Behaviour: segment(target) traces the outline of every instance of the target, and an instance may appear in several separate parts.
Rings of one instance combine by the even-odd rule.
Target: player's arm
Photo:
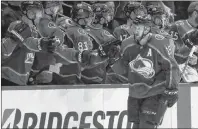
[[[10,38],[4,38],[2,39],[1,48],[2,52],[1,53],[2,61],[5,59],[9,58],[12,54],[17,45],[18,44],[14,42],[16,41],[14,41]]]
[[[177,63],[174,57],[174,53],[175,47],[174,48],[174,43],[170,38],[169,43],[169,45],[165,46],[167,47],[164,47],[163,57],[164,55],[164,60],[161,61],[162,65],[162,70],[165,71],[166,75],[165,85],[166,87],[164,88],[166,88],[162,95],[163,95],[167,103],[167,106],[170,107],[171,107],[177,102],[178,98],[178,86],[181,79],[181,75],[178,64]]]
[[[7,33],[8,37],[9,37],[14,40],[15,40],[17,44],[21,44],[25,46],[26,46],[26,48],[32,51],[37,52],[41,51],[45,49],[48,49],[48,46],[52,45],[53,39],[49,38],[35,38],[31,36],[31,32],[32,33],[29,26],[26,24],[20,21],[16,21],[12,23],[11,23],[8,29]]]
[[[170,39],[169,40],[169,45],[166,45],[164,48],[163,54],[164,58],[161,62],[162,63],[162,67],[163,71],[167,72],[166,73],[166,89],[173,89],[177,88],[181,78],[180,76],[180,72],[179,67],[174,57],[175,49],[174,41]]]
[[[124,77],[122,78],[126,78],[126,80],[128,80],[126,76],[128,73],[129,67],[128,69],[129,65],[129,61],[130,53],[129,55],[130,48],[125,48],[127,49],[122,49],[121,52],[121,58],[114,63],[111,68],[112,68],[112,69],[115,74],[119,74],[117,75]]]
[[[67,65],[68,62],[68,64],[73,63],[74,63],[78,62],[77,57],[78,50],[77,52],[76,50],[72,48],[68,48],[67,46],[63,44],[63,45],[56,47],[58,48],[54,51],[54,55],[57,56],[61,57],[59,58],[55,58],[57,59],[61,59],[65,61]]]

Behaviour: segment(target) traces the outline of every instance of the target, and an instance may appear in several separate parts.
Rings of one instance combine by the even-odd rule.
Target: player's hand
[[[104,57],[113,56],[119,51],[119,47],[116,47],[121,45],[121,41],[119,40],[112,40],[114,41],[110,41],[103,44],[99,46],[98,52],[101,57]]]
[[[78,58],[79,62],[84,63],[89,63],[90,61],[91,55],[91,51],[87,50],[83,50],[85,51],[79,53]]]
[[[44,51],[50,52],[54,52],[56,49],[59,44],[60,46],[60,40],[55,37],[45,37],[41,39],[40,42],[40,48]]]
[[[119,57],[120,53],[120,46],[119,45],[115,46],[117,45],[112,45],[110,49],[109,48],[108,57],[110,58],[114,58]]]
[[[189,64],[194,65],[198,64],[197,63],[198,57],[197,56],[193,54],[193,56],[192,57],[188,57],[190,58],[189,63]]]
[[[163,99],[164,97],[165,102],[167,102],[167,106],[170,107],[171,107],[177,102],[178,98],[178,89],[166,89],[162,95]]]

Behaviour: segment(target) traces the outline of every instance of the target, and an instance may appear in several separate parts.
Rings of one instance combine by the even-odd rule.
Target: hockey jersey
[[[143,98],[155,95],[160,94],[167,88],[177,88],[178,84],[180,80],[180,74],[178,65],[174,58],[174,47],[175,49],[174,42],[170,39],[168,39],[158,34],[153,34],[151,38],[146,45],[142,46],[136,43],[133,38],[129,38],[123,41],[121,49],[122,53],[122,57],[114,64],[112,68],[114,72],[128,78],[128,82],[130,83],[129,94],[131,96],[137,98]]]
[[[78,64],[80,63],[78,61],[70,63],[67,63],[67,64],[61,61],[65,61],[61,59],[66,55],[60,54],[65,51],[60,52],[62,51],[61,50],[70,48],[68,49],[74,50],[77,52],[81,52],[85,50],[92,50],[93,46],[92,42],[91,42],[90,38],[87,34],[85,30],[83,29],[78,25],[70,19],[66,19],[68,18],[64,19],[63,18],[63,22],[60,22],[59,27],[64,33],[65,34],[64,39],[64,44],[60,49],[56,51],[56,54],[60,56],[55,57],[60,59],[56,59],[56,65],[54,66],[58,66],[58,72],[53,72],[53,83],[56,84],[77,84],[82,83],[81,80],[81,74],[82,64]],[[71,20],[71,22],[67,21],[70,20]],[[54,67],[53,65],[52,67]]]
[[[171,39],[172,37],[167,31],[167,30],[156,28],[158,27],[151,27],[151,32],[155,34],[159,34],[165,37],[166,38]]]
[[[37,27],[39,34],[43,37],[53,37],[53,36],[60,40],[60,44],[64,42],[64,34],[62,30],[60,29],[59,28],[56,24],[46,17],[42,18],[41,18]],[[54,53],[50,53],[38,52],[35,56],[35,60],[32,69],[33,75],[37,73],[42,69],[47,66],[51,65],[55,65],[56,64],[56,60],[53,54]],[[44,70],[39,74],[38,75],[36,79],[37,81],[37,83],[48,83],[52,81],[52,72],[51,72],[47,69],[45,70]]]
[[[3,57],[2,64],[2,78],[3,78],[19,85],[26,85],[29,75],[29,73],[33,64],[35,56],[35,52],[39,52],[38,43],[40,39],[40,38],[37,37],[38,35],[34,28],[28,24],[22,21],[16,21],[11,23],[8,29],[8,33],[12,35],[8,36],[4,39],[3,38],[2,47],[2,53]]]
[[[69,46],[70,41],[65,33],[65,31],[63,30],[48,18],[44,18],[40,20],[40,23],[38,27],[40,34],[44,37],[51,37],[55,36],[59,41],[60,43],[57,49],[54,53],[37,53],[36,56],[34,66],[33,65],[34,72],[38,72],[43,68],[49,65],[49,69],[44,70],[42,73],[37,76],[37,83],[47,83],[52,82],[52,84],[75,84],[80,83],[80,78],[81,68],[79,63],[77,60],[76,54],[78,51],[72,47]]]
[[[184,63],[187,59],[188,56],[190,52],[190,48],[187,47],[184,42],[185,42],[183,38],[184,38],[186,34],[191,32],[196,29],[195,28],[191,26],[187,20],[178,20],[180,21],[176,21],[175,23],[170,26],[170,30],[169,32],[173,39],[174,39],[176,48],[175,51],[175,58],[179,64],[180,64]]]
[[[98,58],[100,58],[101,62],[100,60],[95,67],[87,68],[82,71],[82,80],[87,84],[99,84],[104,83],[106,75],[106,68],[108,64],[108,57],[100,57],[98,55]],[[109,42],[113,40],[115,40],[114,36],[107,31],[103,29],[99,28],[95,28],[92,26],[90,26],[86,28],[86,31],[90,37],[92,41],[93,45],[93,49],[98,49],[99,46],[107,42]]]
[[[127,26],[129,25],[123,24],[125,25],[122,25],[118,27],[116,27],[113,33],[113,34],[117,39],[122,41],[132,35],[133,35],[133,27]]]

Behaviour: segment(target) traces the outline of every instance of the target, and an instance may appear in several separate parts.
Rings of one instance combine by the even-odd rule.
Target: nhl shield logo
[[[136,72],[141,75],[145,77],[144,78],[150,79],[151,78],[155,75],[155,70],[153,68],[153,62],[151,60],[144,58],[139,55],[138,54],[137,58],[130,62],[129,65],[132,72]]]

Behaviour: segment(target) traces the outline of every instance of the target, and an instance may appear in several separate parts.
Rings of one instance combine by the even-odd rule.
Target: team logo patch
[[[56,28],[56,27],[55,23],[51,22],[49,22],[48,25],[49,28]]]
[[[73,23],[71,19],[66,19],[65,21],[67,25],[71,25],[69,26],[73,25]]]
[[[129,63],[130,68],[132,72],[136,72],[141,75],[145,78],[149,79],[153,77],[155,74],[155,72],[153,68],[153,62],[151,60],[144,58],[139,55],[135,58],[137,59],[135,59]]]
[[[80,34],[85,35],[86,35],[86,34],[85,30],[84,30],[80,28],[79,27],[78,31]]]
[[[110,37],[111,36],[113,35],[109,33],[109,32],[105,30],[104,29],[103,34]]]
[[[156,33],[155,38],[158,40],[163,40],[164,38],[164,36],[157,34]]]
[[[123,25],[122,24],[121,29],[129,29],[129,26],[125,25]]]

